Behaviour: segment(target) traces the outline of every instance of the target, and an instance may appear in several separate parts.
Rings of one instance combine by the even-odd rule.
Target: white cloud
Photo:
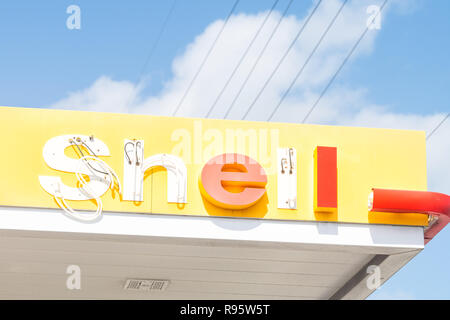
[[[55,103],[52,107],[102,111],[158,114],[171,115],[222,25],[225,21],[219,20],[212,23],[186,48],[185,52],[174,60],[172,67],[173,75],[157,96],[141,96],[142,84],[136,84],[126,81],[117,81],[101,76],[91,87],[70,94],[65,98]],[[365,28],[367,17],[366,6],[383,2],[371,0],[355,0],[349,2],[307,68],[274,118],[275,121],[301,122],[304,115],[340,64],[348,51]],[[267,13],[263,12],[255,15],[237,14],[232,17],[200,75],[185,100],[178,115],[203,117],[222,88]],[[366,100],[367,88],[334,86],[327,94],[308,120],[309,123],[323,123],[344,125],[427,130],[428,133],[445,116],[441,114],[420,115],[396,113],[387,106],[380,106]],[[319,9],[270,84],[266,89],[247,119],[265,121],[296,73],[299,67],[303,63],[341,3],[339,0],[327,0],[322,3]],[[239,119],[273,69],[309,13],[299,19],[292,15],[285,17],[277,32],[230,116],[234,119]],[[448,167],[450,156],[450,126],[448,123],[440,128],[428,143],[429,188],[450,194],[450,171]],[[212,117],[222,117],[281,15],[274,11],[213,113]],[[355,58],[364,54],[370,54],[375,44],[377,31],[369,31],[348,63],[350,65]],[[407,11],[416,8],[415,1],[396,0],[382,12],[384,20],[390,9]]]
[[[53,106],[54,108],[99,111],[126,112],[130,111],[129,106],[137,96],[141,86],[136,86],[132,83],[127,81],[114,81],[108,77],[102,76],[96,80],[92,86],[86,89],[75,92],[69,93],[67,97],[57,102]]]

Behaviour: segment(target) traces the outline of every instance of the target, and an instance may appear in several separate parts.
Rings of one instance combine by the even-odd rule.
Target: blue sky
[[[108,75],[114,79],[136,81],[165,17],[173,1],[134,1],[130,3],[123,1],[32,1],[18,0],[14,1],[3,1],[0,5],[0,35],[3,40],[3,48],[0,53],[0,78],[2,105],[37,107],[47,107],[68,93],[88,86],[100,75]],[[390,11],[383,23],[384,32],[380,32],[376,48],[371,55],[357,61],[341,75],[340,80],[356,82],[370,88],[369,96],[374,100],[391,105],[397,110],[424,114],[430,112],[447,111],[450,98],[450,90],[446,90],[450,74],[450,61],[448,57],[450,44],[448,40],[450,3],[444,0],[434,0],[429,3],[422,0],[417,2],[412,9],[397,9]],[[233,1],[187,1],[179,0],[161,40],[146,70],[153,77],[148,90],[153,93],[161,89],[162,82],[170,77],[172,60],[183,52],[188,44],[212,21],[226,17]],[[65,27],[66,8],[75,2],[82,10],[82,30],[70,30]],[[273,1],[264,0],[260,1],[242,0],[236,12],[256,13],[271,7]],[[302,16],[310,5],[309,0],[293,3],[290,13]],[[284,9],[288,0],[281,0],[277,7]]]
[[[140,74],[173,0],[163,1],[41,1],[7,0],[0,2],[0,36],[2,43],[0,54],[0,105],[26,107],[62,107],[106,111],[170,114],[169,107],[177,101],[215,34],[235,1],[178,0],[164,33],[140,80]],[[346,65],[311,118],[311,123],[321,123],[418,129],[429,131],[450,111],[450,39],[450,2],[446,0],[391,0],[382,17],[381,30],[369,32],[360,49]],[[367,4],[381,4],[380,0],[349,1],[344,18],[336,21],[336,31],[325,39],[323,49],[311,63],[311,67],[282,106],[275,120],[300,122],[312,98],[317,96],[365,26]],[[450,291],[444,284],[450,284],[450,252],[448,248],[450,233],[449,226],[426,249],[378,290],[371,298],[450,299]],[[225,72],[234,66],[250,36],[274,1],[241,0],[217,50],[213,53],[180,115],[203,116],[212,97],[202,95],[202,89],[216,74],[218,80],[226,78]],[[428,144],[429,189],[450,194],[450,174],[447,165],[450,161],[450,120],[433,135]],[[249,119],[261,120],[272,101],[276,101],[287,86],[283,79],[293,78],[289,69],[297,69],[304,52],[319,36],[311,26],[299,43],[263,99],[264,103]],[[299,24],[311,10],[316,1],[294,1],[287,19],[268,54],[274,62],[287,45]],[[81,30],[69,30],[66,26],[66,7],[76,3],[81,9]],[[131,96],[134,103],[129,107],[105,105],[108,90],[114,90],[124,102]],[[317,15],[317,29],[330,21],[325,10]],[[242,99],[251,99],[259,84],[252,81]],[[263,63],[257,77],[270,73],[270,63]],[[278,13],[284,10],[289,0],[280,0],[276,8]],[[340,0],[324,0],[332,12]],[[239,118],[240,106],[230,117]],[[216,116],[226,107],[219,105]],[[324,69],[313,69],[322,64]]]

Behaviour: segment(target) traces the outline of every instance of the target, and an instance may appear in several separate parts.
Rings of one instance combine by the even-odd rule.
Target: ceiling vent
[[[145,279],[127,279],[124,288],[125,290],[142,291],[147,291],[160,292],[165,290],[169,284],[169,280],[165,280]]]

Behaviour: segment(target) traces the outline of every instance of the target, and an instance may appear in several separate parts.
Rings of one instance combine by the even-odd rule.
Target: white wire
[[[79,221],[86,222],[91,222],[95,220],[99,217],[101,216],[102,208],[102,203],[100,199],[99,198],[95,198],[97,205],[97,209],[93,215],[91,212],[78,212],[72,209],[65,200],[61,193],[58,197],[55,193],[55,199],[61,209],[63,209],[66,214],[67,215]]]
[[[95,220],[101,215],[102,207],[102,201],[97,197],[93,197],[96,201],[97,207],[95,214],[87,212],[80,213],[72,209],[66,201],[60,190],[60,185],[58,182],[58,190],[55,190],[55,194],[54,196],[55,200],[61,209],[63,209],[66,214],[67,215],[79,221],[86,222],[90,222]],[[83,190],[87,193],[92,197],[88,190],[84,189],[83,181],[79,181],[82,185]],[[84,182],[86,182],[84,179],[83,177]]]
[[[115,178],[119,188],[119,194],[122,194],[122,189],[118,175],[115,172],[108,164],[99,158],[95,156],[91,156],[87,155],[88,156],[84,156],[79,159],[81,161],[87,160],[91,160],[98,161],[103,170],[107,172],[111,179],[110,188],[113,184]],[[75,173],[81,176],[82,175],[78,172]]]
[[[99,196],[95,195],[95,192],[89,187],[87,182],[79,170],[75,172],[77,179],[81,185],[80,189],[81,189],[91,198],[95,199],[97,205],[97,209],[93,215],[92,212],[78,212],[72,209],[65,199],[60,190],[60,185],[58,185],[58,190],[55,190],[55,200],[60,207],[69,216],[79,221],[86,222],[90,222],[95,220],[102,215],[103,204]],[[97,161],[100,166],[102,170],[106,171],[110,181],[109,188],[113,189],[114,183],[114,179],[116,180],[119,188],[119,194],[122,194],[122,190],[120,182],[118,176],[112,168],[102,160],[97,157],[93,156],[84,156],[79,159],[80,168],[82,164],[89,168],[88,161]]]

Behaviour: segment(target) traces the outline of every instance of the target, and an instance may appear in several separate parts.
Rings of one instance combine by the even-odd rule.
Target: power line
[[[234,12],[236,8],[236,7],[240,0],[236,0],[223,25],[213,42],[211,46],[203,60],[194,76],[183,95],[172,115],[172,117],[176,115],[189,92],[196,79],[200,73],[209,57],[216,44],[227,24],[229,20],[229,19]]]
[[[151,48],[143,66],[140,74],[137,80],[137,83],[141,83],[140,82],[149,62],[153,56],[154,53],[165,30],[168,22],[170,19],[178,1],[179,0],[174,0],[170,9],[164,21],[152,47]],[[130,103],[131,97],[132,96],[132,92],[131,92],[127,102],[127,107]],[[152,209],[153,199],[153,193],[151,193],[151,207]],[[153,186],[153,175],[151,175],[151,182]]]
[[[302,122],[302,123],[306,123],[305,122],[316,107],[331,85],[334,81],[341,70],[352,55],[355,50],[368,31],[369,30],[369,26],[374,22],[377,17],[381,12],[385,6],[388,1],[389,0],[385,0],[380,8],[378,12],[374,17],[371,23],[371,24],[368,24],[364,31],[358,39],[354,45],[349,53],[343,61],[342,63],[328,83],[318,98],[305,116]]]
[[[311,13],[307,18],[305,22],[300,29],[293,40],[288,48],[269,77],[266,81],[261,89],[253,101],[250,105],[245,113],[241,119],[245,119],[253,107],[256,102],[259,98],[275,74],[290,51],[307,25],[319,6],[323,0],[319,0],[318,2]]]
[[[247,83],[261,58],[272,39],[283,19],[287,13],[293,1],[294,0],[290,0],[287,6],[272,32],[265,44],[262,50],[256,60],[247,76],[233,100],[226,112],[223,118],[224,119],[226,119],[231,111],[240,95]]]
[[[166,28],[168,22],[173,12],[178,0],[174,0],[172,5],[165,19],[157,37],[148,55],[141,72],[139,79],[141,78],[147,66],[153,55]]]
[[[426,138],[427,141],[441,126],[450,116],[450,111],[444,118],[432,131]]]
[[[279,1],[280,0],[275,0],[274,4],[273,5],[260,26],[252,39],[249,44],[243,55],[241,57],[238,63],[235,67],[222,89],[209,109],[206,115],[206,118],[208,118],[228,86],[235,74],[250,50],[250,49],[266,23],[269,17],[273,11]]]
[[[140,82],[146,69],[148,64],[153,56],[154,52],[155,52],[161,38],[167,26],[167,24],[171,17],[176,5],[178,1],[179,0],[174,0],[172,5],[166,17],[152,46],[148,54],[140,73],[137,79],[136,83]],[[131,92],[130,96],[127,101],[127,105],[125,106],[128,106],[130,102],[132,93]]]
[[[346,4],[348,0],[345,0],[331,21],[310,54],[294,78],[285,92],[281,98],[279,102],[267,120],[268,121],[270,121],[284,100],[298,79],[301,74],[302,74],[305,68],[314,54],[333,25]]]

